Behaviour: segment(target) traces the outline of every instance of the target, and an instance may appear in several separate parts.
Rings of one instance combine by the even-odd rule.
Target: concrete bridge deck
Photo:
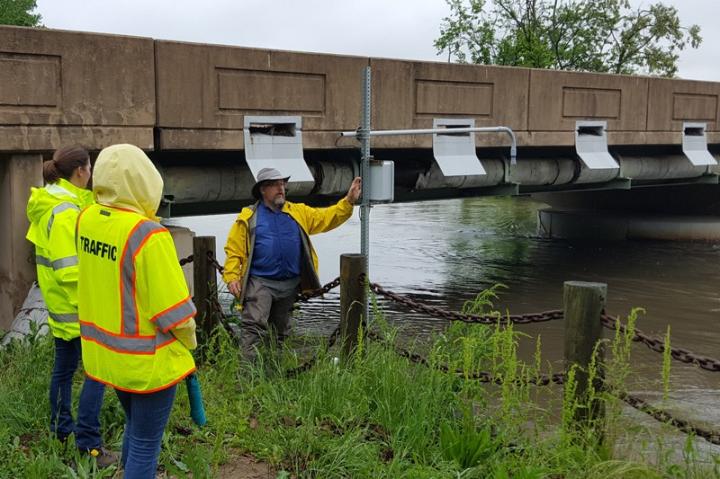
[[[495,193],[542,192],[593,187],[630,187],[654,184],[701,183],[676,195],[696,198],[691,204],[720,204],[717,185],[701,185],[709,180],[717,182],[718,167],[693,167],[681,151],[683,122],[704,122],[710,151],[720,150],[720,83],[486,66],[422,62],[267,50],[163,41],[144,38],[0,26],[0,208],[3,227],[0,233],[0,328],[12,317],[34,276],[30,247],[24,239],[27,223],[24,212],[30,186],[41,185],[41,163],[58,147],[76,142],[95,152],[113,143],[129,142],[148,150],[166,178],[166,193],[175,197],[174,214],[234,211],[248,199],[252,177],[244,159],[244,120],[247,115],[292,115],[302,117],[303,149],[316,183],[312,188],[297,193],[305,200],[320,202],[336,197],[346,189],[358,159],[357,142],[338,134],[358,127],[361,113],[361,73],[366,66],[372,66],[373,129],[431,128],[434,118],[471,118],[477,126],[509,126],[517,136],[519,151],[517,167],[509,169],[506,156],[507,137],[497,134],[475,135],[477,153],[487,173],[482,177],[444,178],[433,159],[431,136],[384,137],[372,140],[377,158],[396,160],[396,198],[408,200]],[[607,141],[620,166],[619,171],[586,170],[574,152],[577,120],[607,121]],[[562,197],[563,206],[591,204],[598,199],[590,193]],[[651,205],[668,196],[653,194],[642,201]],[[634,204],[635,197],[622,196],[621,205]]]

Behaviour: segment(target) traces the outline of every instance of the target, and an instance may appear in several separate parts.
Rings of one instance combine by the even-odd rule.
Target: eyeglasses
[[[263,186],[268,186],[273,187],[282,186],[286,188],[287,188],[287,183],[286,181],[281,179],[281,180],[266,181]]]

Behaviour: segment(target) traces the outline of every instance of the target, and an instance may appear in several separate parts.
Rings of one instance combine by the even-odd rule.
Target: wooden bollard
[[[341,313],[340,324],[340,334],[342,342],[342,350],[343,358],[347,359],[355,349],[358,339],[358,333],[360,326],[367,318],[364,318],[365,312],[366,291],[365,286],[360,280],[365,270],[365,256],[361,254],[341,254],[340,259],[340,309]]]
[[[215,253],[216,247],[216,240],[214,236],[202,236],[193,238],[193,262],[194,284],[194,301],[197,311],[196,321],[202,332],[201,337],[203,341],[207,340],[217,324],[217,319],[213,314],[217,291],[217,272],[209,260],[208,256],[208,252]]]
[[[564,310],[565,328],[564,349],[566,372],[574,365],[577,365],[575,376],[576,382],[576,391],[575,398],[578,403],[586,406],[576,410],[575,420],[580,425],[599,424],[603,418],[604,412],[599,400],[589,403],[588,390],[588,372],[594,350],[602,335],[601,314],[605,306],[607,294],[607,284],[597,283],[574,281],[564,282]],[[602,379],[602,372],[599,368],[603,358],[603,349],[599,348],[595,364],[598,369],[595,387],[599,386]]]

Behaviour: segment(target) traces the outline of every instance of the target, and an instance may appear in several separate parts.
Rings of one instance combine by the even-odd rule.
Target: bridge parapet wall
[[[305,148],[334,148],[338,131],[355,129],[359,123],[361,98],[360,91],[362,70],[368,63],[368,58],[303,53],[156,41],[158,125],[160,131],[160,149],[244,149],[243,133],[244,115],[293,115],[302,117],[303,139]]]
[[[515,131],[524,133],[527,129],[528,82],[530,70],[523,68],[500,67],[377,59],[371,59],[373,86],[373,129],[406,129],[429,128],[433,127],[433,118],[473,118],[477,127],[502,125],[511,127]],[[425,136],[387,137],[374,139],[372,144],[379,147],[398,148],[432,148],[432,137]],[[478,146],[507,145],[507,135],[475,135]]]
[[[80,143],[92,149],[98,149],[114,142],[130,142],[149,149],[153,148],[152,130],[155,123],[154,50],[152,39],[14,27],[0,27],[0,151],[47,151],[69,143]]]
[[[573,146],[576,120],[605,120],[608,125],[608,140],[611,145],[680,145],[683,121],[707,122],[708,142],[720,144],[720,83],[503,67],[422,62],[292,52],[163,41],[143,38],[0,26],[0,152],[48,151],[75,141],[96,150],[113,143],[130,142],[149,150],[240,150],[245,147],[242,132],[245,115],[301,115],[305,149],[331,149],[357,146],[353,139],[338,139],[338,132],[355,129],[360,122],[362,69],[369,64],[373,69],[373,129],[428,128],[434,117],[474,118],[476,126],[506,125],[515,130],[520,147]],[[375,138],[373,145],[384,148],[429,148],[433,142],[429,136]],[[508,140],[503,135],[475,135],[478,147],[504,145]]]

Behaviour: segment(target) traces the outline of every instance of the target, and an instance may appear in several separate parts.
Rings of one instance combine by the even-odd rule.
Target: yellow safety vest
[[[35,246],[38,282],[48,310],[48,321],[53,336],[68,341],[80,336],[77,311],[77,294],[78,260],[76,251],[75,234],[76,221],[81,209],[92,203],[92,193],[88,190],[81,189],[63,178],[42,188],[32,188],[27,207],[27,215],[30,222],[30,227],[26,236]]]
[[[120,390],[139,393],[149,393],[171,387],[196,369],[190,350],[173,336],[171,330],[194,317],[196,310],[192,302],[170,233],[161,225],[133,211],[95,204],[83,211],[78,220],[77,246],[79,263],[78,308],[82,342],[83,363],[88,376]]]

